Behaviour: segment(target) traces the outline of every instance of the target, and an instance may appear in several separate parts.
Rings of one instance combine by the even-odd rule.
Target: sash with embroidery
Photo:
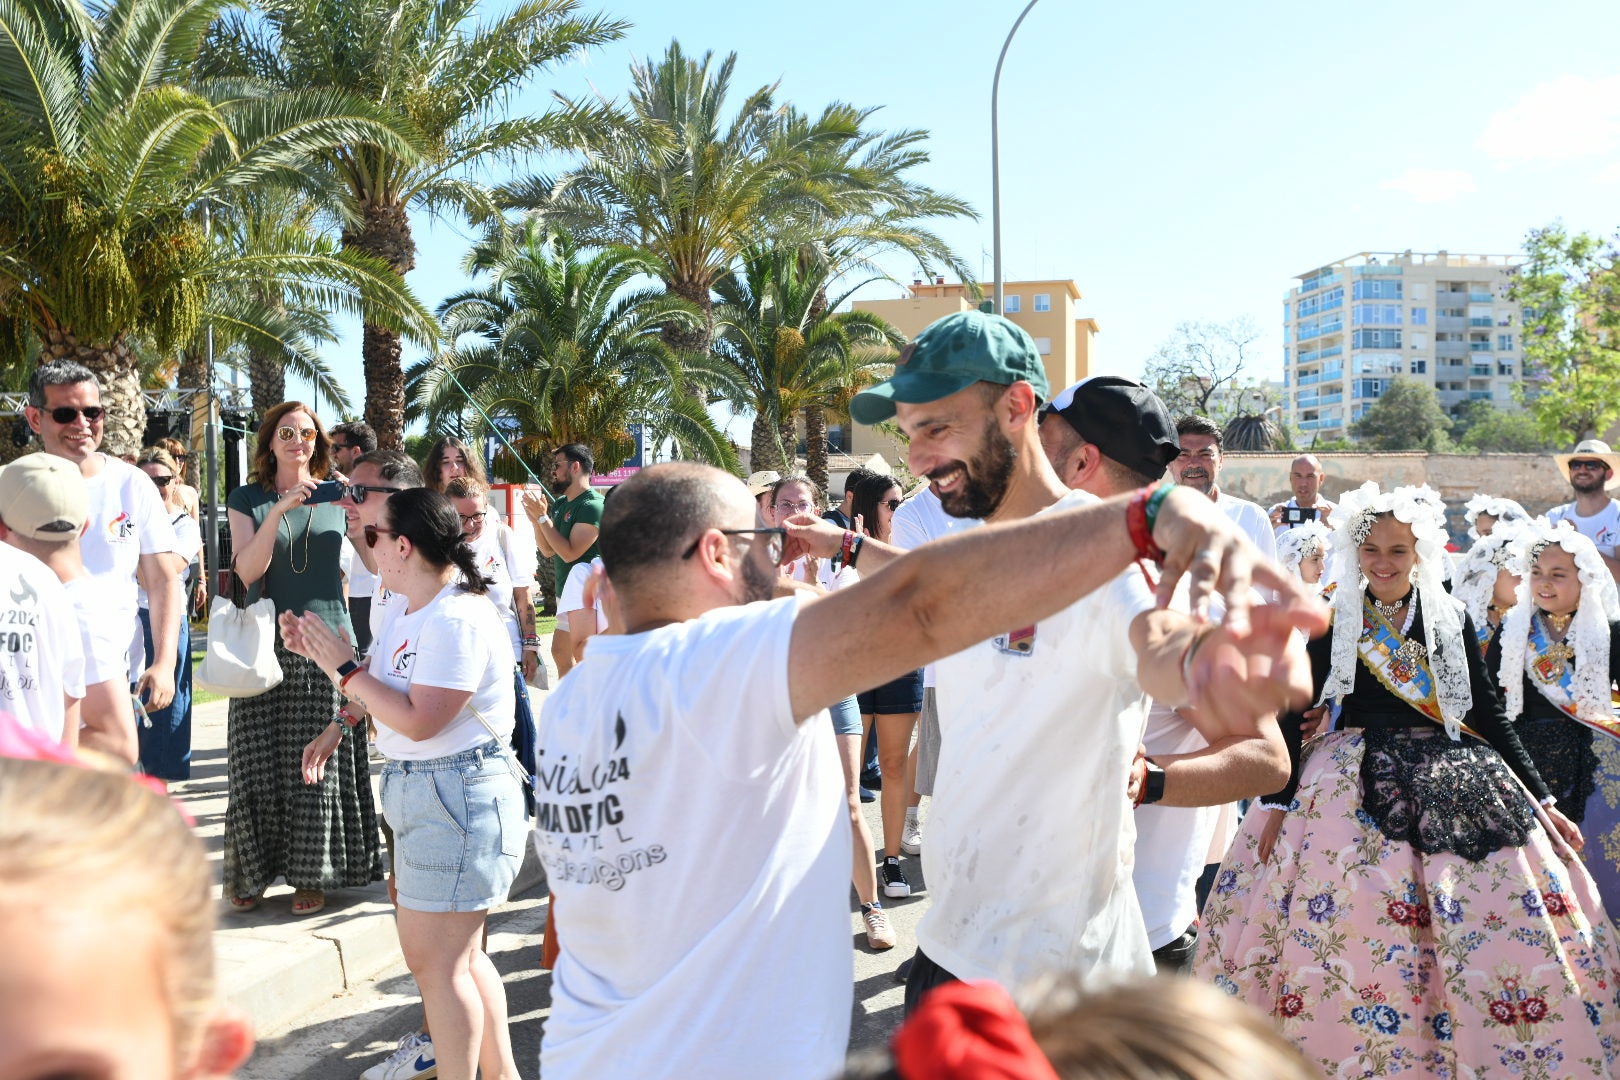
[[[1436,723],[1443,724],[1444,720],[1439,707],[1433,675],[1428,662],[1427,650],[1421,641],[1405,638],[1374,609],[1370,601],[1364,601],[1362,614],[1363,628],[1358,644],[1358,652],[1363,663],[1392,694]]]
[[[1486,654],[1497,627],[1491,624],[1487,616],[1475,630],[1478,644],[1482,659]]]
[[[1573,649],[1565,642],[1554,642],[1547,636],[1540,617],[1530,619],[1529,643],[1526,654],[1525,667],[1532,681],[1543,697],[1570,718],[1594,730],[1620,740],[1620,724],[1611,711],[1596,719],[1580,716],[1571,688],[1574,676]]]

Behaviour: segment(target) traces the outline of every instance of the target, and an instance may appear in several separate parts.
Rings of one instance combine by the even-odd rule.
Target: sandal
[[[296,916],[308,916],[318,913],[324,909],[326,902],[324,892],[313,890],[296,890],[292,899],[292,914]]]
[[[234,911],[245,913],[256,910],[263,903],[263,893],[251,896],[231,896],[227,900]]]

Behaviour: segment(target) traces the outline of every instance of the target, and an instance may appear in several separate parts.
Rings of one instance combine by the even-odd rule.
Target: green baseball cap
[[[1048,398],[1049,388],[1044,364],[1032,337],[1021,327],[1001,316],[965,310],[932,322],[899,354],[892,377],[855,395],[850,404],[851,419],[870,426],[895,416],[897,402],[921,404],[947,397],[981,381],[1005,385],[1021,380],[1030,383],[1041,400]]]

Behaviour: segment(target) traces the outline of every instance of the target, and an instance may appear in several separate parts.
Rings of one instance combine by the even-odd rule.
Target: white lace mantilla
[[[1453,583],[1452,596],[1462,602],[1477,629],[1483,627],[1488,614],[1487,609],[1493,597],[1499,572],[1509,567],[1512,556],[1511,543],[1524,527],[1525,521],[1496,525],[1490,536],[1478,540],[1469,550]]]
[[[1330,671],[1318,704],[1348,695],[1353,690],[1366,581],[1359,568],[1359,549],[1377,516],[1388,513],[1412,528],[1417,558],[1413,584],[1423,616],[1425,640],[1438,703],[1447,733],[1454,740],[1460,740],[1462,725],[1473,704],[1467,664],[1467,650],[1475,646],[1463,640],[1463,606],[1445,592],[1440,572],[1446,541],[1443,504],[1431,490],[1404,486],[1384,493],[1371,480],[1342,497],[1334,519],[1339,522],[1332,539],[1336,583]]]
[[[1573,556],[1581,586],[1581,599],[1564,639],[1575,651],[1575,667],[1571,689],[1578,714],[1585,719],[1606,719],[1611,715],[1609,622],[1620,619],[1620,603],[1613,580],[1593,542],[1564,522],[1553,526],[1540,517],[1516,534],[1510,545],[1510,570],[1520,577],[1515,605],[1504,620],[1501,633],[1502,658],[1497,678],[1504,692],[1508,718],[1515,721],[1524,711],[1522,673],[1530,673],[1535,659],[1529,648],[1530,621],[1536,609],[1532,594],[1531,569],[1544,548],[1555,544]]]
[[[1482,513],[1496,519],[1498,526],[1504,522],[1521,524],[1530,521],[1531,515],[1519,503],[1511,499],[1496,497],[1483,494],[1475,494],[1465,505],[1465,520],[1469,526],[1468,536],[1476,541],[1481,539],[1475,527],[1478,516]]]

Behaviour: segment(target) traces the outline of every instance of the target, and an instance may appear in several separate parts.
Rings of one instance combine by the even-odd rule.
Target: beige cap
[[[746,484],[751,494],[757,497],[765,492],[782,478],[780,473],[774,470],[765,470],[752,473],[746,480]]]
[[[64,458],[41,452],[20,457],[0,470],[0,518],[8,528],[34,540],[60,542],[79,536],[89,513],[87,488],[78,467]]]

